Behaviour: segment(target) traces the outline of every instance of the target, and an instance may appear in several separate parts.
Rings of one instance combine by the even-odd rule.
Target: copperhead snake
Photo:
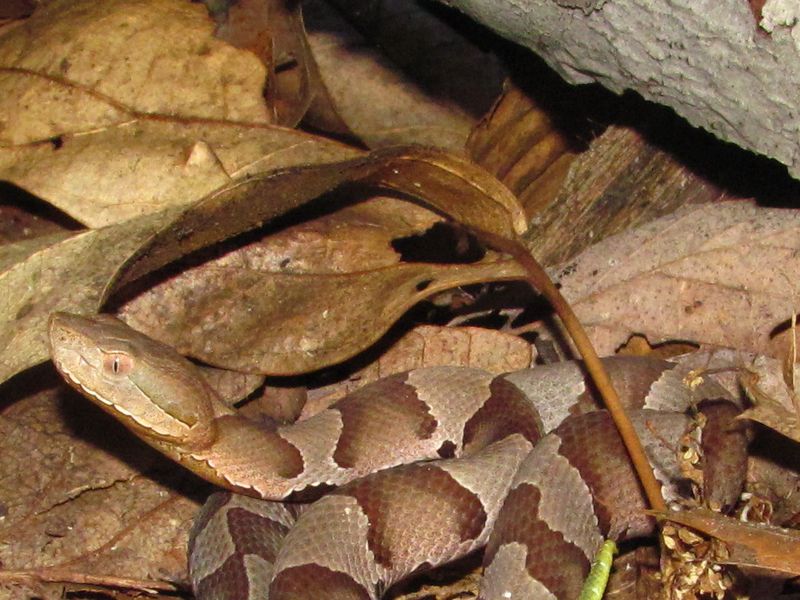
[[[139,333],[109,315],[85,317],[57,313],[50,320],[52,360],[67,382],[153,447],[203,477],[233,492],[212,494],[196,520],[190,542],[190,575],[198,599],[375,599],[408,574],[447,562],[487,545],[481,599],[576,598],[591,559],[606,536],[621,540],[652,534],[654,521],[643,513],[645,501],[613,423],[604,411],[599,411],[579,364],[568,362],[496,376],[465,366],[423,368],[373,382],[310,418],[285,427],[270,427],[243,418],[216,398],[194,365],[170,348]],[[679,497],[681,476],[676,454],[677,441],[691,428],[685,409],[703,399],[710,427],[701,435],[709,500],[718,505],[731,505],[740,494],[744,470],[746,435],[728,424],[736,412],[722,387],[708,379],[692,389],[683,383],[684,373],[669,362],[638,358],[603,359],[619,392],[629,408],[668,503]],[[305,500],[337,487],[303,510],[279,501]]]

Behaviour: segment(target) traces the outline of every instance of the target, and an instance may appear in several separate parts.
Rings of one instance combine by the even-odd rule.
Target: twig
[[[40,568],[42,569],[22,570],[17,571],[9,570],[0,570],[0,582],[27,582],[71,584],[134,590],[148,594],[155,595],[159,592],[179,592],[182,588],[174,584],[161,581],[133,579],[129,578],[103,575],[94,575],[56,568]]]

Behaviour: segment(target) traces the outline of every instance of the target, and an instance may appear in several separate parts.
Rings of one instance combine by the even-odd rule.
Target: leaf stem
[[[620,401],[619,396],[582,325],[572,309],[544,269],[519,240],[506,238],[489,232],[472,229],[478,238],[490,246],[511,256],[526,270],[528,282],[548,300],[560,318],[582,356],[587,369],[604,401],[607,409],[612,417],[629,454],[652,510],[666,512],[667,508],[661,493],[661,486],[656,479],[638,436]]]

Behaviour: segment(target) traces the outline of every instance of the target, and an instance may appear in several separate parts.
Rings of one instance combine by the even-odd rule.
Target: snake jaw
[[[70,385],[85,395],[102,409],[116,418],[139,437],[150,444],[158,443],[163,452],[165,444],[176,454],[211,445],[215,438],[213,419],[213,394],[193,365],[166,346],[149,339],[110,315],[81,316],[55,312],[50,318],[49,329],[52,359],[56,367]],[[165,362],[171,367],[171,375],[165,378],[161,372]]]

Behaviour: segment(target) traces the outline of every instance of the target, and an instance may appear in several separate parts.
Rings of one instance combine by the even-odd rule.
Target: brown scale
[[[338,600],[370,600],[370,596],[362,586],[349,576],[343,573],[331,570],[319,565],[307,564],[286,569],[277,574],[270,587],[269,596],[270,600],[296,600],[300,598],[316,598],[320,600],[331,598]]]
[[[741,411],[728,400],[705,400],[700,404],[700,408],[706,419],[706,425],[703,432],[702,441],[703,465],[703,484],[705,500],[712,506],[720,507],[725,512],[732,508],[738,500],[743,488],[743,479],[740,474],[746,473],[748,456],[747,447],[748,435],[750,431],[746,422],[735,418]]]
[[[248,573],[241,559],[241,555],[233,554],[225,561],[222,566],[198,583],[194,583],[194,591],[196,596],[204,598],[214,598],[218,600],[240,600],[249,598],[251,581],[247,578]]]
[[[264,476],[276,475],[281,478],[290,479],[301,475],[304,470],[304,463],[301,455],[296,447],[266,426],[241,417],[224,415],[216,420],[218,436],[214,446],[217,456],[231,457],[232,462],[238,465],[252,465]],[[220,458],[216,458],[217,464],[221,464]]]
[[[537,410],[522,392],[513,384],[503,379],[494,379],[490,385],[491,396],[464,426],[463,445],[466,453],[485,447],[490,443],[504,438],[518,432],[534,444],[542,437],[543,426]]]
[[[397,562],[407,563],[420,553],[420,540],[424,540],[426,548],[439,548],[453,546],[452,532],[458,532],[459,541],[475,540],[484,528],[487,516],[479,499],[471,492],[463,487],[446,472],[434,465],[419,464],[404,466],[374,474],[347,485],[334,493],[355,498],[369,520],[368,545],[379,563],[389,569]],[[380,478],[380,485],[373,483],[376,478]]]
[[[551,530],[538,514],[541,493],[537,487],[525,482],[512,490],[505,501],[504,508],[495,524],[490,544],[487,548],[484,560],[485,566],[491,563],[500,545],[517,542],[527,547],[529,540],[537,539],[537,547],[529,548],[526,559],[526,568],[531,577],[542,583],[559,598],[576,598],[580,592],[583,581],[588,573],[590,565],[588,560],[581,549],[565,539],[561,532]],[[518,506],[520,510],[506,510],[505,507]]]
[[[406,374],[387,378],[352,393],[335,405],[342,418],[343,428],[333,456],[335,463],[344,468],[352,468],[364,464],[375,464],[374,457],[392,456],[400,440],[407,440],[410,435],[415,439],[428,439],[436,429],[437,423],[430,413],[427,405],[419,399],[415,388],[405,383]],[[391,398],[391,402],[379,402],[386,398]]]
[[[228,539],[235,544],[234,550],[223,563],[221,567],[196,584],[196,594],[202,597],[237,600],[247,597],[253,582],[248,579],[245,556],[254,555],[270,563],[274,562],[279,547],[288,530],[283,524],[242,508],[227,508],[231,498],[230,493],[216,493],[211,495],[196,518],[190,538],[189,551],[192,561],[196,562],[202,559],[195,556],[195,535],[201,530],[205,530],[206,540],[209,541],[205,550],[210,551],[217,547],[225,547]],[[208,540],[208,534],[218,529],[207,528],[210,521],[219,517],[220,511],[224,511],[225,530],[218,532],[225,540]]]
[[[598,411],[567,420],[553,432],[561,439],[559,451],[580,474],[592,493],[595,513],[598,519],[602,535],[614,539],[647,535],[654,529],[653,518],[643,516],[643,512],[647,507],[640,484],[629,464],[627,452],[609,414],[604,411]]]
[[[603,363],[624,406],[628,408],[641,408],[654,382],[658,380],[665,371],[672,369],[675,365],[668,362],[645,357],[622,356],[604,358]],[[587,389],[579,398],[580,402],[590,402],[593,407],[602,406],[602,400],[591,382],[587,377]]]
[[[267,518],[241,508],[233,508],[227,512],[227,522],[231,537],[235,542],[237,553],[241,555],[251,554],[256,555],[271,563],[275,560],[280,543],[288,531],[288,528]]]

